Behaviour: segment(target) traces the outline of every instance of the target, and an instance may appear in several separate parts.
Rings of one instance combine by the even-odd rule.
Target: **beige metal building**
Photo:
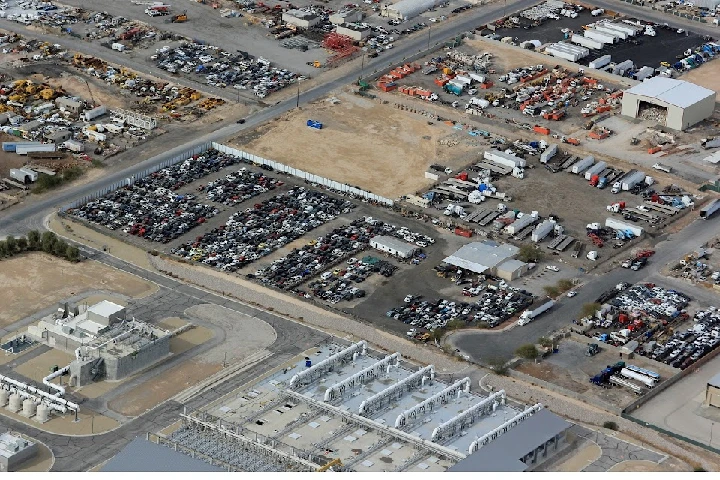
[[[622,114],[629,117],[638,118],[644,109],[651,107],[658,107],[666,111],[664,125],[670,129],[682,131],[710,117],[715,109],[715,92],[689,82],[662,77],[653,77],[625,91],[622,102]]]
[[[348,24],[338,25],[336,28],[336,33],[347,36],[357,41],[361,41],[365,39],[369,36],[370,32],[370,28],[363,28],[356,25]]]
[[[321,18],[311,13],[293,9],[282,14],[282,21],[286,23],[294,25],[301,28],[309,28],[318,24],[321,20]]]
[[[360,22],[363,18],[363,14],[360,10],[350,9],[352,10],[341,11],[329,16],[330,22],[335,25],[340,25],[348,23],[353,23]]]
[[[708,381],[706,389],[706,404],[713,407],[720,408],[720,373],[718,373]]]

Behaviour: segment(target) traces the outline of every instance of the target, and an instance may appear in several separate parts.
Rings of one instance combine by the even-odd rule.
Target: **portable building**
[[[355,25],[349,24],[344,24],[336,26],[336,33],[342,35],[352,38],[353,40],[360,41],[365,40],[369,36],[371,32],[370,28],[363,28]]]
[[[485,159],[496,163],[514,168],[518,167],[523,168],[527,165],[525,159],[520,158],[510,153],[503,152],[493,149],[484,152],[483,157]]]
[[[316,25],[322,21],[320,17],[312,13],[295,9],[291,9],[283,13],[281,18],[283,22],[294,25],[298,27],[307,29]]]
[[[598,58],[590,62],[589,63],[589,68],[598,69],[604,67],[610,63],[612,58],[611,55],[605,55],[603,56]]]
[[[573,43],[592,49],[596,50],[604,48],[604,43],[595,39],[576,34],[573,34],[570,40]]]
[[[595,160],[593,156],[588,156],[577,162],[571,167],[571,172],[574,174],[580,174],[593,165]]]
[[[84,152],[84,144],[80,142],[73,140],[68,140],[64,142],[63,141],[62,147],[76,153],[80,153]]]
[[[58,108],[62,108],[67,111],[69,111],[76,114],[79,113],[83,106],[82,102],[73,99],[68,97],[60,97],[55,100],[55,103]]]
[[[594,29],[588,29],[583,32],[584,36],[607,44],[611,44],[616,43],[617,39],[614,35],[604,32],[598,30],[593,28]]]
[[[349,24],[359,22],[363,19],[363,14],[360,10],[352,9],[347,11],[337,12],[329,16],[329,20],[332,24],[336,25]]]
[[[606,169],[607,165],[607,163],[603,161],[600,161],[588,169],[585,173],[585,179],[590,181],[593,175],[598,175]]]
[[[605,224],[606,227],[614,229],[624,231],[629,230],[637,237],[641,236],[643,232],[642,228],[632,223],[625,221],[621,221],[614,218],[607,218]]]
[[[418,249],[416,246],[402,241],[394,237],[386,236],[380,235],[382,236],[377,236],[370,239],[370,245],[371,247],[397,257],[406,259],[407,258],[411,258]]]
[[[550,144],[541,154],[540,158],[540,162],[544,164],[545,164],[557,154],[558,150],[558,145],[556,144]]]
[[[555,222],[548,220],[543,221],[543,222],[536,226],[531,235],[531,240],[535,243],[542,241],[548,235],[552,232],[555,226]]]
[[[527,272],[529,268],[528,264],[516,259],[508,259],[497,266],[495,275],[499,278],[508,281],[512,281],[517,279]]]
[[[45,137],[48,141],[52,141],[54,143],[60,143],[71,138],[73,133],[67,129],[59,129],[45,135]]]
[[[621,188],[626,191],[631,189],[638,184],[644,181],[646,176],[644,172],[638,171],[622,179],[621,184]]]
[[[83,119],[88,122],[105,114],[107,110],[106,106],[98,106],[98,107],[85,111],[82,115]]]

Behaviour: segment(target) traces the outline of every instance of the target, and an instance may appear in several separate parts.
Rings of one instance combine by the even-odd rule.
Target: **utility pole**
[[[296,108],[299,108],[300,89],[300,85],[298,80],[297,87],[296,105]]]
[[[432,23],[431,23],[428,29],[428,35],[427,50],[431,49],[430,48],[431,35]]]
[[[364,70],[364,64],[366,52],[363,52],[361,63],[361,68],[360,73],[358,78],[358,82],[360,82],[362,78]]]

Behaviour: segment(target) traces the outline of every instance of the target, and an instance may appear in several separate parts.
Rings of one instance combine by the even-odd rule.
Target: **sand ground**
[[[74,355],[65,352],[58,349],[52,349],[17,366],[14,370],[18,373],[38,383],[42,383],[42,379],[50,373],[52,367],[56,365],[60,368],[62,368],[69,364],[74,359]],[[63,377],[59,377],[53,381],[57,383],[63,380]],[[67,384],[67,376],[62,383]]]
[[[660,464],[654,462],[642,460],[628,460],[619,463],[610,468],[607,472],[662,472],[669,471]]]
[[[32,458],[21,464],[19,468],[15,469],[14,472],[46,472],[50,470],[54,462],[54,457],[51,451],[47,446],[35,439],[26,435],[20,434],[17,432],[11,432],[37,444],[38,448],[37,454]]]
[[[718,77],[720,74],[720,64],[717,62],[710,62],[705,64],[700,68],[696,68],[681,76],[680,79],[688,81],[712,90],[716,91],[716,101],[720,101],[720,82],[718,82]]]
[[[0,312],[0,327],[9,325],[37,311],[49,307],[63,299],[91,289],[103,289],[112,290],[125,295],[138,298],[157,292],[157,286],[131,275],[92,261],[73,263],[42,253],[28,253],[0,262],[0,304],[4,305]]]

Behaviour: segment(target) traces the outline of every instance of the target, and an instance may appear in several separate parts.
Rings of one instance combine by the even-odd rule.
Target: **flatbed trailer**
[[[568,237],[563,240],[556,248],[556,250],[561,251],[561,252],[567,249],[575,240],[573,237],[568,236]]]
[[[562,243],[567,237],[567,236],[561,234],[552,241],[547,247],[548,248],[552,250],[552,249],[556,249],[556,247]]]
[[[486,226],[492,222],[498,217],[502,214],[501,213],[496,211],[492,212],[486,216],[481,220],[477,222],[480,226]]]
[[[559,168],[562,170],[564,170],[568,168],[578,161],[580,159],[576,156],[570,156],[561,164]]]
[[[503,175],[507,175],[512,172],[512,168],[508,166],[487,162],[478,162],[475,166],[481,169],[489,170],[492,172],[497,173]]]
[[[679,212],[678,208],[667,205],[663,205],[650,201],[646,201],[645,204],[648,208],[655,210],[668,216],[673,216]]]

